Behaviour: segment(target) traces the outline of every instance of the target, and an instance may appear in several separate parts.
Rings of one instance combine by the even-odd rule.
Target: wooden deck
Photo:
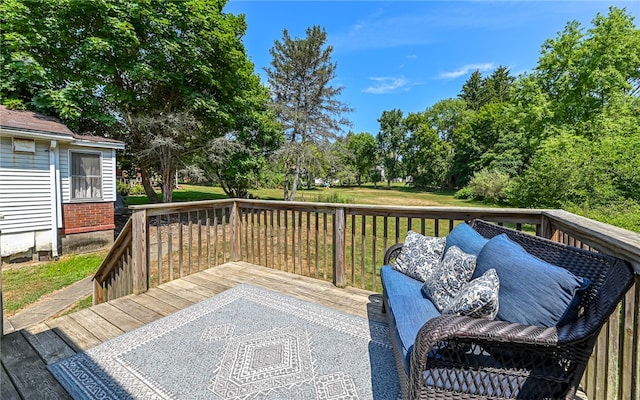
[[[3,337],[2,342],[0,377],[0,399],[70,399],[68,395],[46,368],[47,364],[53,363],[170,314],[241,283],[247,283],[269,289],[370,319],[384,321],[385,317],[381,312],[382,297],[378,294],[355,288],[340,289],[327,282],[257,266],[243,262],[229,263],[164,284],[141,295],[131,295],[85,309]]]

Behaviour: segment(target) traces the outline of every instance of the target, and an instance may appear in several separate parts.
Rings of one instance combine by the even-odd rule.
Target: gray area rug
[[[50,370],[74,399],[393,399],[401,398],[400,389],[387,325],[344,313],[267,290],[243,284],[166,317],[49,366]]]

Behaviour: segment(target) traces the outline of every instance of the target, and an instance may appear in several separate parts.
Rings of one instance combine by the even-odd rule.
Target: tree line
[[[457,97],[442,100],[415,114],[396,109],[384,111],[378,120],[379,132],[347,132],[351,107],[338,100],[343,88],[332,84],[338,67],[331,59],[332,48],[322,27],[310,27],[303,38],[291,37],[286,29],[271,49],[272,61],[266,70],[268,83],[260,81],[241,41],[247,29],[244,16],[224,12],[225,0],[150,1],[142,2],[96,0],[91,2],[6,0],[0,4],[2,22],[0,62],[0,101],[8,108],[33,110],[58,117],[77,132],[123,139],[127,150],[119,158],[124,169],[141,173],[145,191],[152,201],[171,201],[175,171],[194,180],[219,183],[229,196],[244,197],[256,186],[281,186],[284,199],[295,200],[297,187],[320,178],[325,181],[358,184],[408,178],[408,183],[420,188],[457,190],[457,196],[514,206],[564,208],[633,229],[640,229],[640,33],[627,10],[611,7],[607,15],[598,14],[587,28],[572,20],[556,37],[543,42],[536,68],[516,77],[503,65],[486,75],[475,70],[462,86]],[[163,198],[157,198],[150,178],[159,177]]]
[[[501,66],[485,76],[479,71],[474,71],[462,86],[457,97],[439,101],[421,112],[405,114],[399,109],[384,111],[378,120],[380,126],[378,134],[365,133],[351,134],[333,143],[334,153],[343,154],[342,165],[336,169],[360,183],[364,179],[377,181],[381,166],[387,183],[397,178],[408,178],[410,184],[420,188],[457,190],[456,196],[516,207],[562,208],[631,229],[640,231],[640,31],[634,24],[634,18],[623,9],[611,7],[607,15],[596,15],[588,29],[571,20],[555,38],[543,42],[537,65],[531,72],[514,77],[507,67]]]

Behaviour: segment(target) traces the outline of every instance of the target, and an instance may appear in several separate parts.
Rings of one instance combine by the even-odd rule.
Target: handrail
[[[93,279],[97,281],[102,282],[108,274],[119,256],[121,255],[130,240],[126,237],[131,235],[132,223],[131,219],[128,219],[120,233],[114,242],[110,250],[94,275]]]
[[[409,229],[437,236],[444,236],[460,221],[482,218],[490,222],[511,224],[518,229],[535,230],[535,234],[566,244],[614,255],[629,262],[636,271],[636,283],[602,331],[583,379],[583,385],[590,398],[597,392],[600,398],[636,398],[640,390],[640,338],[638,334],[640,317],[640,234],[628,231],[560,210],[446,207],[385,206],[239,199],[223,199],[207,201],[130,206],[133,215],[95,275],[94,302],[100,302],[128,294],[147,291],[150,284],[159,283],[229,261],[245,261],[271,268],[332,281],[338,286],[351,285],[376,291],[380,288],[378,272],[385,248],[402,240]]]
[[[636,275],[640,275],[640,234],[633,232],[614,226],[596,221],[561,210],[547,210],[543,212],[543,216],[549,220],[550,226],[553,230],[558,230],[571,235],[576,239],[600,251],[623,259],[630,263],[633,267]]]
[[[131,249],[133,244],[132,235],[132,221],[130,218],[125,225],[93,277],[94,286],[93,291],[93,304],[99,304],[105,301],[127,294],[129,285],[128,278],[129,271],[123,271],[129,266]],[[109,293],[111,289],[115,289],[115,293]]]

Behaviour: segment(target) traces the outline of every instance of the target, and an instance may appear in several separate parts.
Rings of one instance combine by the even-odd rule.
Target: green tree
[[[484,81],[482,74],[479,70],[474,70],[463,86],[458,96],[458,97],[466,102],[468,108],[475,111],[479,110],[487,101],[487,94],[486,89],[484,86]]]
[[[585,32],[577,21],[569,22],[556,39],[549,39],[543,44],[539,61],[533,76],[550,100],[553,107],[553,123],[586,126],[609,104],[621,97],[637,94],[640,90],[640,32],[633,23],[634,18],[622,9],[611,7],[607,16],[598,14],[592,22],[593,27]]]
[[[413,113],[408,115],[405,120],[405,125],[408,129],[409,135],[403,150],[403,159],[406,166],[406,174],[412,177],[412,185],[419,187],[434,187],[439,188],[447,184],[447,180],[450,161],[451,149],[450,143],[442,139],[438,132],[433,127],[429,122],[429,109],[423,113]]]
[[[514,83],[515,79],[510,73],[509,69],[504,66],[499,66],[487,77],[483,80],[482,85],[486,94],[486,102],[506,102],[510,100],[512,87]]]
[[[290,157],[284,158],[286,175],[284,187],[284,200],[295,200],[297,185],[303,167],[301,153],[294,150],[298,147],[303,148],[306,142],[318,142],[323,139],[333,138],[349,121],[342,116],[346,113],[351,112],[350,108],[338,100],[343,88],[331,86],[331,81],[335,78],[337,65],[330,60],[333,47],[326,45],[326,31],[318,26],[306,29],[306,38],[291,38],[287,30],[283,31],[282,41],[276,40],[270,51],[272,59],[270,68],[266,68],[269,84],[273,109],[283,127],[289,144],[299,143],[303,146],[290,146],[292,151],[286,152]]]
[[[446,174],[439,186],[446,186],[451,189],[456,186],[460,179],[456,172],[462,169],[455,165],[456,160],[460,162],[465,162],[460,157],[456,158],[456,153],[459,151],[457,146],[463,146],[462,140],[465,139],[460,130],[467,124],[469,119],[474,115],[473,111],[468,109],[465,101],[461,99],[455,99],[452,98],[439,101],[424,111],[424,123],[436,132],[438,136],[444,143],[439,144],[440,148],[437,153],[440,154],[440,164],[446,167]]]
[[[260,83],[247,57],[241,39],[246,29],[244,17],[221,12],[227,1],[216,0],[160,1],[138,2],[100,0],[89,2],[58,0],[43,2],[9,0],[7,8],[18,10],[5,15],[11,31],[3,30],[3,42],[9,50],[3,59],[2,80],[10,83],[1,87],[3,99],[19,99],[30,108],[61,117],[63,121],[81,132],[112,135],[125,141],[127,147],[125,156],[133,161],[142,174],[145,190],[153,202],[155,196],[148,179],[156,173],[162,175],[163,201],[171,200],[173,172],[197,153],[204,150],[208,141],[234,130],[240,130],[247,120],[270,123],[254,106],[265,98],[256,97]],[[145,157],[145,151],[161,142],[171,148],[171,162],[162,163],[152,156]],[[189,126],[190,131],[176,136],[175,128]],[[33,60],[38,67],[34,71],[29,60]],[[179,115],[187,118],[178,123]],[[169,120],[173,121],[171,127],[165,124]]]
[[[396,109],[389,111],[384,111],[378,121],[380,124],[380,129],[376,138],[378,146],[378,154],[384,168],[384,179],[386,180],[388,189],[394,179],[403,177],[402,147],[405,143],[407,132],[404,124],[403,113],[400,109]]]
[[[359,187],[362,183],[363,179],[367,179],[370,172],[376,164],[376,155],[377,145],[375,137],[368,132],[354,133],[351,132],[347,134],[346,141],[346,147],[349,152],[349,156],[346,163],[351,166],[355,172],[356,180]]]

